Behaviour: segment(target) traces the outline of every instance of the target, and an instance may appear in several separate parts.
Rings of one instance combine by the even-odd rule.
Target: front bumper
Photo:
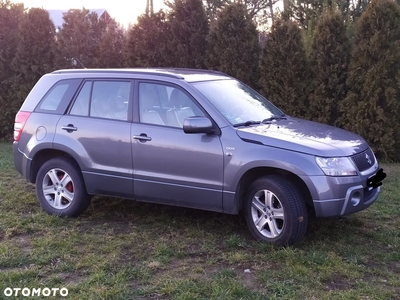
[[[326,217],[341,216],[351,214],[363,210],[367,208],[376,201],[380,193],[380,187],[375,189],[365,188],[361,185],[352,187],[347,190],[345,198],[341,199],[317,200],[313,200],[315,213],[317,217]]]
[[[309,188],[313,202],[316,217],[330,217],[348,215],[363,210],[367,208],[376,201],[380,193],[380,185],[371,185],[370,183],[371,179],[378,177],[379,183],[385,177],[375,176],[377,169],[377,165],[371,173],[357,176],[345,177],[311,176],[303,179]],[[377,172],[384,173],[381,170]]]

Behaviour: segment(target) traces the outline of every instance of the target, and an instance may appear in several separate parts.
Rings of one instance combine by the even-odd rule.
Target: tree
[[[211,25],[213,25],[214,24],[216,20],[218,15],[224,6],[226,4],[227,0],[203,0],[203,4],[205,8],[205,10],[207,17],[209,20]]]
[[[400,88],[399,84],[400,68],[400,7],[396,2],[389,0],[374,0],[358,20],[356,26],[354,49],[350,63],[347,83],[349,87],[348,95],[340,104],[341,117],[340,124],[347,129],[357,132],[368,140],[378,156],[384,157],[395,160],[400,160],[400,112]]]
[[[124,54],[125,58],[126,66],[131,67],[163,67],[170,66],[168,52],[166,47],[169,39],[168,33],[168,24],[166,20],[166,14],[161,10],[157,13],[149,15],[142,15],[138,17],[138,21],[128,32],[128,36]]]
[[[13,71],[10,63],[15,55],[15,50],[18,43],[19,25],[21,21],[24,16],[24,8],[23,4],[14,4],[9,1],[11,0],[0,0],[0,68],[1,69],[0,76],[0,80],[2,81],[13,76]]]
[[[306,55],[302,41],[301,31],[297,24],[291,21],[279,19],[272,28],[271,32],[267,37],[266,45],[261,56],[260,69],[260,84],[262,93],[287,114],[299,117],[305,117],[307,109],[308,82],[309,74]]]
[[[202,0],[205,7],[208,19],[209,19],[212,25],[214,25],[218,15],[226,6],[234,2],[239,2],[246,6],[249,16],[260,25],[268,23],[268,19],[271,19],[271,24],[275,23],[274,22],[275,17],[275,11],[274,6],[281,0],[243,0],[239,1],[233,0]]]
[[[254,23],[248,14],[245,6],[238,3],[233,3],[225,8],[220,14],[215,27],[211,29],[209,37],[209,47],[207,53],[207,67],[219,70],[239,79],[245,83],[256,87],[258,84],[258,66],[260,49],[258,39],[258,33]]]
[[[360,17],[362,13],[366,10],[367,6],[370,2],[370,0],[352,0],[351,9],[351,16],[354,22],[358,17]]]
[[[201,0],[175,0],[171,11],[168,16],[170,38],[168,41],[168,46],[171,57],[171,63],[174,67],[205,68],[205,55],[207,47],[207,38],[209,31],[209,27],[207,17]]]
[[[89,10],[83,8],[82,10],[72,9],[64,14],[64,23],[57,36],[58,50],[60,60],[59,61],[60,67],[70,68],[83,67],[96,67],[96,60],[98,60],[99,54],[99,46],[101,38],[107,27],[107,23],[103,20],[99,19],[97,14],[95,12],[89,13]]]
[[[284,0],[284,13],[286,17],[295,20],[302,28],[306,29],[313,30],[324,11],[324,9],[331,9],[339,11],[341,13],[345,20],[353,21],[360,16],[365,9],[370,0]]]
[[[350,52],[350,48],[349,41],[346,34],[346,28],[341,13],[327,9],[320,19],[316,27],[313,38],[310,61],[311,70],[313,81],[311,85],[313,89],[309,99],[311,118],[316,121],[327,124],[334,125],[338,117],[338,103],[346,97],[347,90],[346,83]]]
[[[40,8],[31,8],[22,21],[20,25],[19,38],[19,42],[17,47],[15,56],[12,61],[12,67],[16,75],[13,81],[19,100],[19,106],[35,84],[43,75],[54,70],[55,66],[55,30],[54,25],[50,19],[47,11]]]
[[[119,68],[124,66],[124,57],[123,48],[126,43],[126,39],[125,30],[118,24],[112,18],[108,23],[106,28],[101,37],[99,48],[99,54],[95,61],[95,66],[102,68]]]
[[[24,16],[24,6],[21,4],[14,4],[7,0],[0,0],[0,79],[0,139],[6,138],[8,139],[12,134],[13,119],[16,115],[8,107],[11,102],[16,99],[11,86],[12,79],[15,75],[15,71],[12,69],[11,62],[14,58],[19,39],[19,25]]]
[[[284,19],[289,20],[293,20],[297,22],[300,27],[304,29],[308,29],[309,27],[313,27],[312,23],[316,24],[316,20],[321,13],[323,5],[326,1],[322,0],[284,0],[284,5],[283,12]]]

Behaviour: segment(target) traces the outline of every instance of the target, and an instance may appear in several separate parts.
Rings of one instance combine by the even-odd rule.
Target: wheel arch
[[[60,150],[52,149],[42,149],[36,153],[32,159],[29,178],[31,183],[35,183],[38,172],[41,166],[47,161],[54,158],[59,157],[63,157],[67,158],[71,161],[81,170],[79,164],[75,159],[75,158],[66,152]]]
[[[236,189],[235,198],[235,202],[238,208],[238,212],[242,212],[245,199],[245,195],[247,191],[247,187],[258,178],[268,175],[279,175],[291,181],[299,190],[302,195],[304,195],[304,199],[308,207],[313,208],[313,203],[311,194],[306,184],[300,177],[293,173],[286,170],[272,167],[257,167],[249,170],[244,173],[240,179]]]

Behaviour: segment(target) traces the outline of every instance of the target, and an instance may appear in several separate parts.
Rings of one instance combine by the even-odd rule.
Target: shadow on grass
[[[246,224],[243,217],[239,215],[231,215],[208,211],[150,203],[106,197],[94,197],[90,206],[86,212],[78,218],[85,219],[91,222],[107,222],[108,226],[113,225],[117,231],[120,226],[125,226],[122,224],[134,224],[140,227],[144,227],[148,226],[153,227],[167,226],[170,228],[190,228],[203,231],[224,234],[228,232],[246,233],[247,229]]]
[[[90,222],[101,223],[107,222],[107,226],[112,226],[116,232],[125,232],[129,229],[125,226],[134,224],[143,229],[147,227],[153,227],[157,228],[164,226],[177,229],[185,228],[202,230],[208,233],[211,232],[222,237],[228,234],[235,234],[240,236],[249,242],[255,242],[248,231],[246,222],[243,215],[231,215],[208,211],[179,207],[106,197],[94,197],[91,206],[79,219],[86,220],[89,227]],[[360,243],[364,242],[367,236],[360,235],[358,229],[363,227],[367,221],[364,217],[360,217],[356,215],[344,216],[346,217],[319,219],[310,216],[304,243],[322,243],[328,240],[332,242],[356,242],[360,239]]]

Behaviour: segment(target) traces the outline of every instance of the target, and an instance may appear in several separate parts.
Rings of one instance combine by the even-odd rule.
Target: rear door
[[[124,197],[133,197],[133,184],[132,180],[133,172],[131,142],[131,122],[132,116],[131,112],[133,84],[131,80],[114,80],[94,79],[83,82],[81,88],[67,114],[63,115],[57,124],[56,135],[54,141],[54,148],[70,153],[80,164],[87,188],[87,191],[91,194],[116,195]]]

